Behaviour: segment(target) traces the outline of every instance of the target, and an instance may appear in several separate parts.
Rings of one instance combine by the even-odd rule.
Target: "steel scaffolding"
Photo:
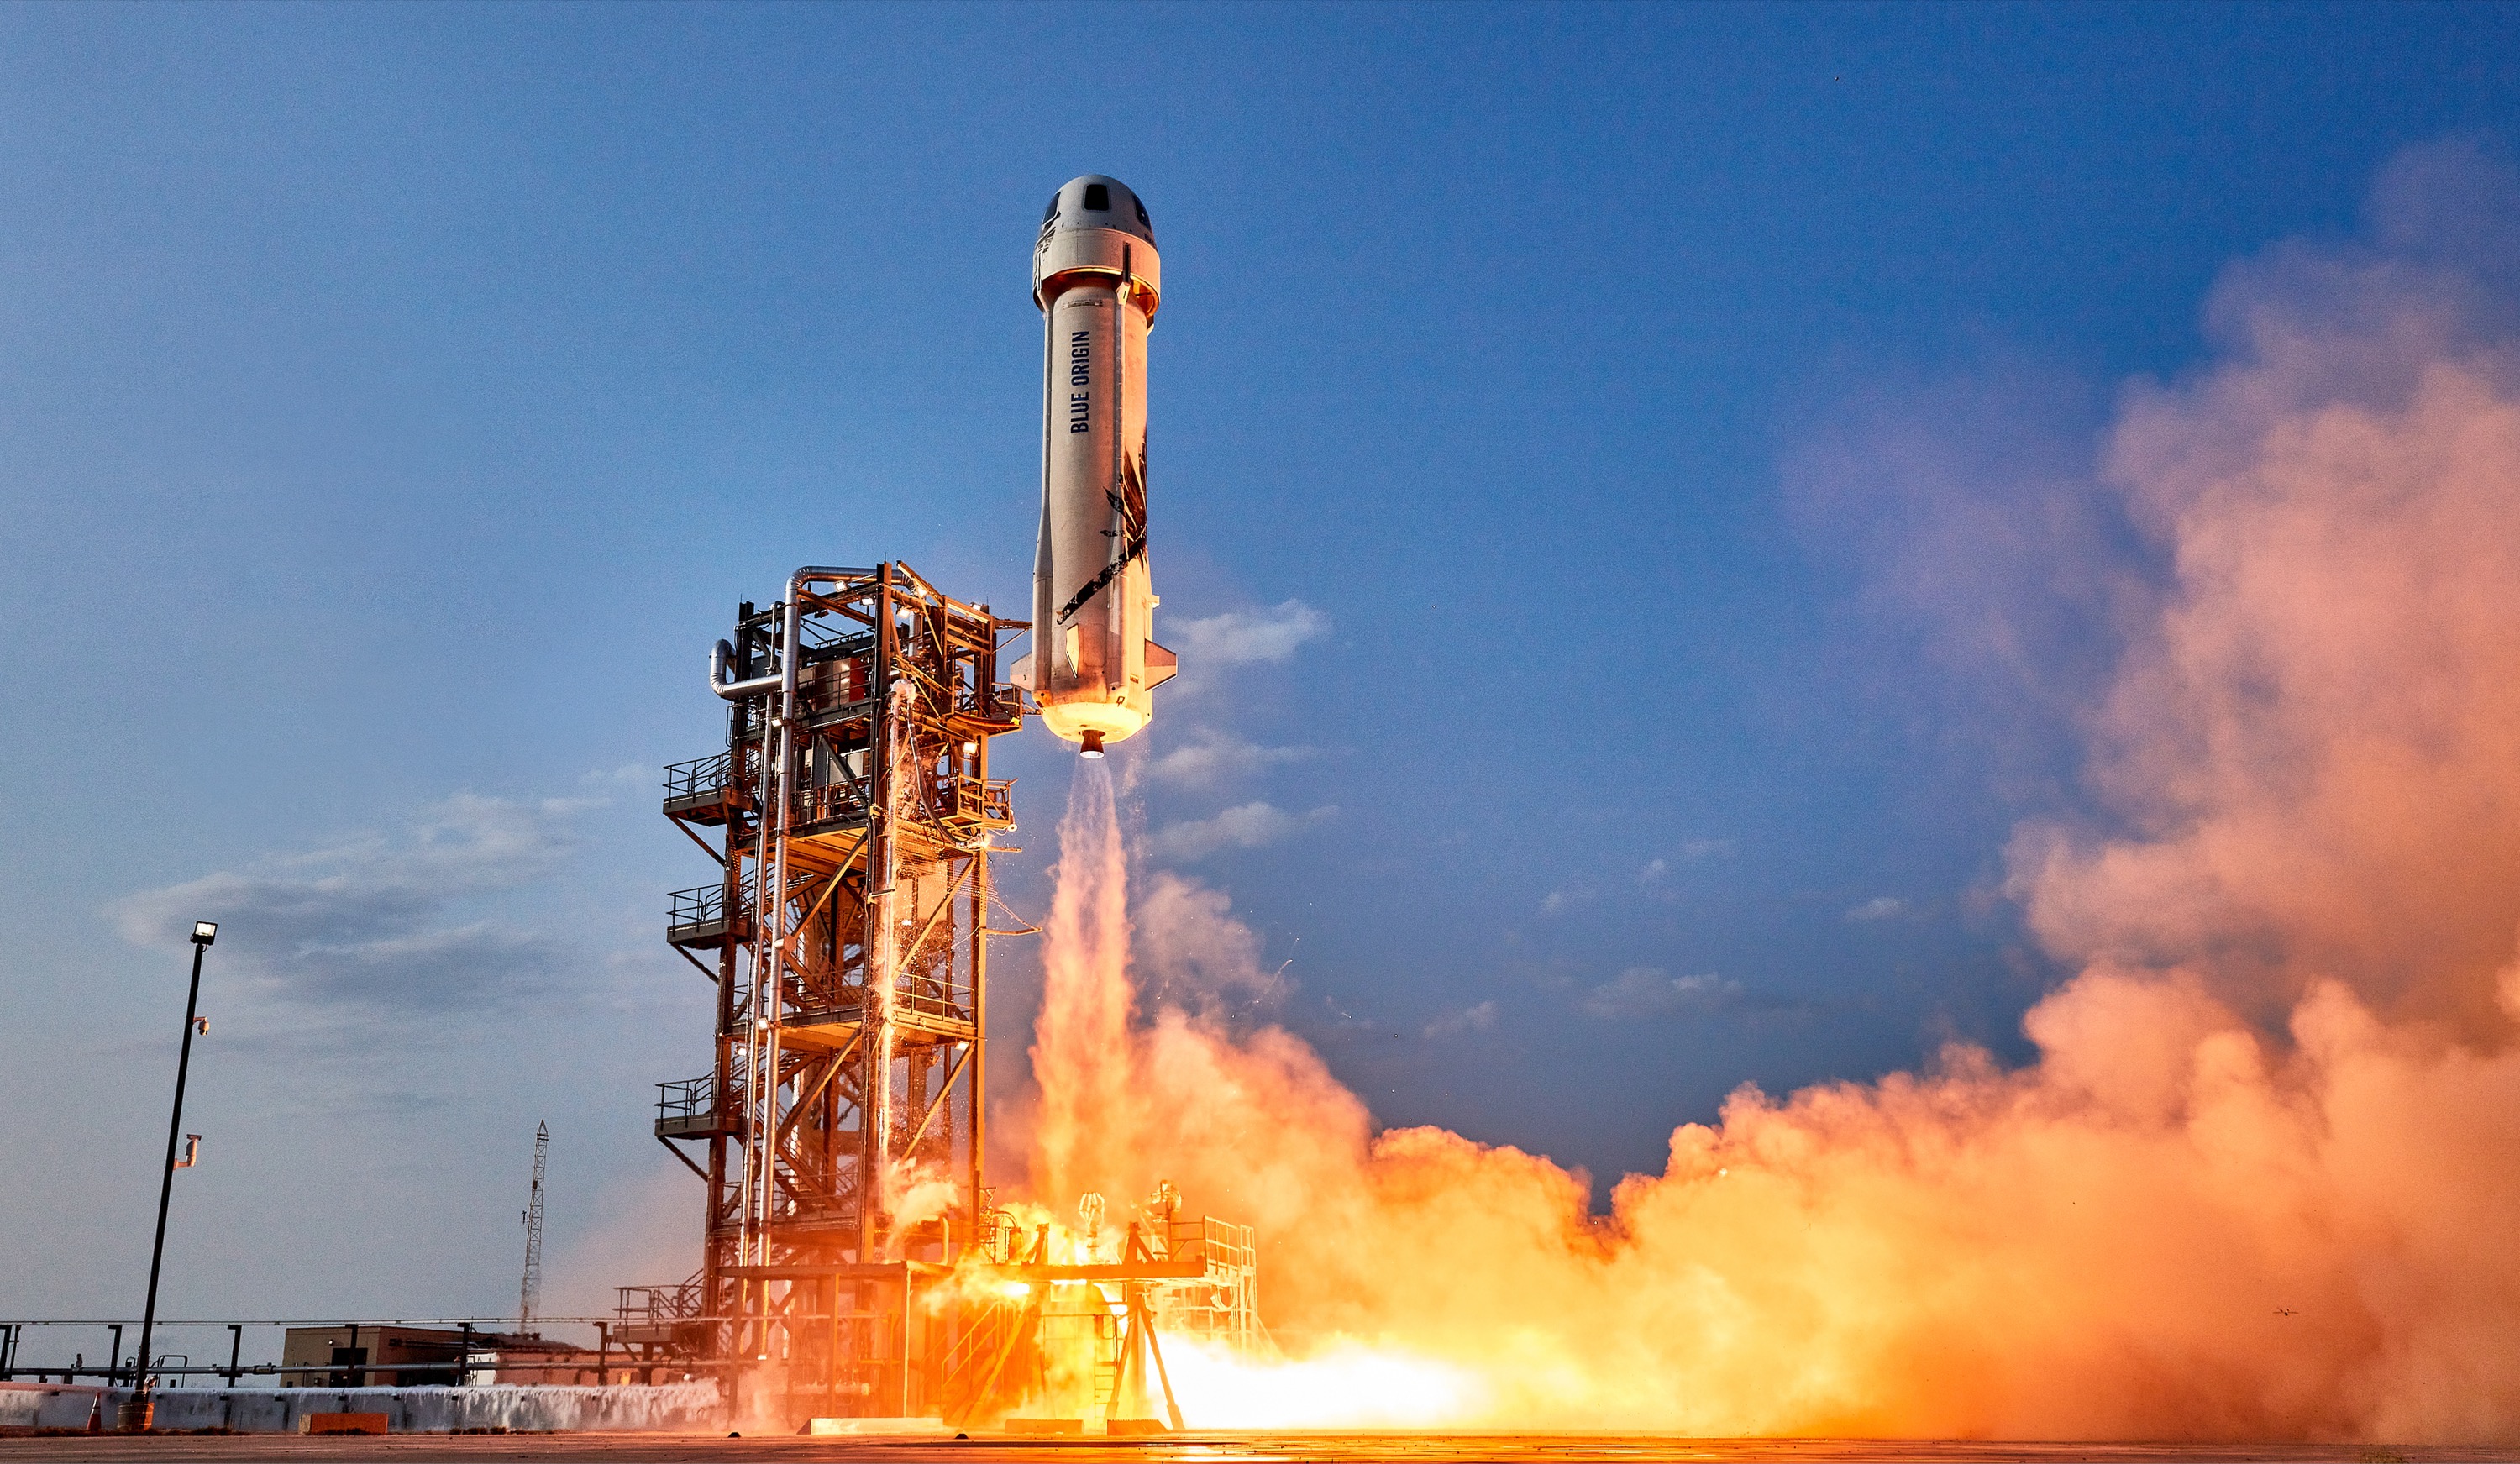
[[[989,740],[1021,725],[1022,694],[1000,679],[1002,651],[1027,626],[945,596],[903,563],[799,570],[768,610],[746,603],[712,660],[711,688],[730,703],[726,751],[667,769],[663,812],[721,865],[718,884],[674,895],[667,939],[717,984],[716,1063],[707,1077],[660,1085],[656,1135],[707,1182],[705,1262],[672,1342],[746,1367],[739,1377],[781,1396],[773,1408],[794,1416],[913,1413],[922,1409],[924,1328],[909,1305],[913,1285],[960,1261],[991,1220],[983,1175],[989,861],[992,834],[1011,828],[1007,782],[988,777]]]

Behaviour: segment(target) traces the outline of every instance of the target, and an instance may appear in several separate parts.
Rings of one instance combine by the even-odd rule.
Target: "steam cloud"
[[[2464,1441],[2520,1439],[2520,366],[2500,287],[2460,258],[2476,238],[2511,240],[2511,182],[2453,146],[2402,159],[2379,190],[2377,246],[2278,252],[2230,273],[2211,308],[2219,359],[2191,379],[2134,392],[2110,434],[2096,483],[2120,497],[2167,577],[2104,596],[2128,617],[2089,749],[2097,815],[2025,823],[2009,846],[2011,885],[2042,941],[2081,970],[2026,1017],[2040,1058],[2019,1071],[1956,1045],[1928,1073],[1729,1100],[1719,1126],[1677,1129],[1664,1174],[1624,1178],[1606,1219],[1588,1216],[1583,1186],[1548,1160],[1426,1128],[1381,1131],[1310,1048],[1278,1028],[1234,1029],[1217,1006],[1142,994],[1107,773],[1084,770],[1068,810],[1037,1045],[1036,1192],[1056,1205],[1088,1188],[1127,1197],[1171,1177],[1203,1207],[1259,1226],[1267,1318],[1298,1360],[1282,1369],[1186,1359],[1184,1406],[1208,1424],[1394,1422],[1771,1434]],[[1223,907],[1175,899],[1149,924],[1196,913],[1214,935]]]

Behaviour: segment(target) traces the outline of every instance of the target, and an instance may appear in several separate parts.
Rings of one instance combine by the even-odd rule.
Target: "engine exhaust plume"
[[[2394,238],[2355,254],[2283,252],[2233,273],[2215,302],[2222,357],[2195,377],[2130,398],[2101,468],[2171,566],[2102,701],[2090,761],[2109,823],[2030,822],[2011,844],[2012,886],[2043,941],[2081,969],[2025,1019],[2039,1057],[2016,1071],[1957,1045],[1927,1071],[1774,1096],[1743,1087],[1714,1125],[1676,1128],[1662,1174],[1627,1176],[1596,1217],[1577,1179],[1546,1159],[1429,1128],[1381,1130],[1305,1043],[1277,1027],[1237,1028],[1207,999],[1250,947],[1215,893],[1172,883],[1141,896],[1136,950],[1164,953],[1165,996],[1149,1000],[1133,965],[1127,864],[1104,765],[1080,765],[1065,823],[1034,1061],[1033,1185],[1044,1196],[1144,1193],[1159,1179],[1260,1228],[1264,1314],[1291,1355],[1282,1367],[1187,1355],[1176,1378],[1193,1424],[1404,1424],[1841,1436],[2520,1442],[2520,361],[2474,276]]]

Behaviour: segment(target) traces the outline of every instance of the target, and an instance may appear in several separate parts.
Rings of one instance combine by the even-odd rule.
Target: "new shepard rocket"
[[[1148,211],[1129,188],[1108,177],[1088,174],[1068,182],[1050,201],[1034,250],[1034,296],[1045,321],[1042,507],[1034,580],[1033,650],[1013,668],[1014,681],[1030,689],[1050,730],[1090,757],[1144,728],[1151,716],[1151,689],[1175,674],[1176,656],[1149,639],[1154,605],[1147,554],[1147,341],[1160,294],[1160,266]]]

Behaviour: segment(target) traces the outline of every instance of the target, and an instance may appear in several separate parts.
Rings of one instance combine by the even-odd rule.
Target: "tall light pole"
[[[147,1431],[151,1426],[154,1406],[151,1395],[150,1355],[173,1172],[178,1167],[177,1148],[181,1134],[182,1115],[191,1043],[198,1027],[197,1008],[203,954],[216,938],[216,923],[197,922],[191,935],[195,951],[179,1057],[179,1062],[148,1288],[136,1365],[136,1397],[120,1408],[117,1424],[122,1431]]]

